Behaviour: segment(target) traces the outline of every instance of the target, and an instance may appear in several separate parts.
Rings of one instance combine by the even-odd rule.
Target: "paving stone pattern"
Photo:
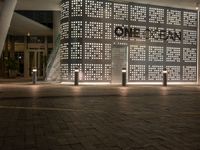
[[[171,86],[167,87],[155,86],[131,86],[127,87],[113,86],[84,86],[76,87],[63,85],[45,84],[41,85],[15,84],[0,84],[0,149],[3,150],[200,150],[200,87],[196,86]]]

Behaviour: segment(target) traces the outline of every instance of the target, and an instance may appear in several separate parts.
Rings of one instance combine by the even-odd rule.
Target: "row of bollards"
[[[126,73],[126,68],[122,68],[122,86],[126,86],[127,81],[126,76],[127,76]],[[75,74],[74,85],[77,86],[79,85],[79,69],[77,68],[75,68]],[[37,80],[37,70],[35,67],[32,71],[32,80],[33,84],[36,84]],[[163,70],[163,86],[167,86],[167,71],[165,67]]]
[[[122,68],[122,86],[126,86],[127,81],[126,76],[126,68]],[[79,70],[77,67],[75,70],[75,76],[74,85],[77,86],[78,86],[79,80]],[[167,86],[167,71],[165,67],[163,70],[163,86]]]

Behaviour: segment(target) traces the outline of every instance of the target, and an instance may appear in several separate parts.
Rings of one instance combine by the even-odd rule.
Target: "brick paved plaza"
[[[3,150],[200,150],[200,86],[170,86],[166,87],[158,86],[130,86],[126,87],[114,86],[80,86],[76,87],[67,85],[49,84],[34,85],[22,83],[16,83],[12,84],[0,84],[0,149]]]

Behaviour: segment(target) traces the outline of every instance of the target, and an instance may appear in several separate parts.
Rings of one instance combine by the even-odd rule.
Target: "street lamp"
[[[27,42],[27,50],[28,48],[29,41],[30,33],[31,32],[28,32],[26,37],[27,39],[26,38]]]

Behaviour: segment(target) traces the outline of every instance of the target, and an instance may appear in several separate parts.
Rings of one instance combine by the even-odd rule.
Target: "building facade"
[[[10,78],[26,80],[31,80],[32,76],[32,69],[37,67],[37,73],[38,79],[42,80],[46,78],[47,74],[48,59],[53,50],[53,12],[49,11],[15,11],[12,18],[4,45],[3,50],[0,57],[0,79]]]
[[[166,68],[168,72],[168,81],[171,82],[187,83],[185,82],[197,83],[198,77],[198,19],[198,15],[197,11],[144,4],[132,3],[133,2],[121,3],[111,1],[95,0],[63,0],[61,6],[61,36],[60,59],[60,63],[61,81],[74,81],[74,69],[78,67],[80,71],[79,75],[82,82],[98,82],[119,83],[121,79],[121,69],[126,67],[127,73],[127,81],[130,83],[146,82],[153,83],[162,81],[163,69]],[[117,26],[123,29],[128,29],[127,35],[123,34],[121,37],[115,33],[123,31],[116,31]],[[133,30],[133,34],[129,34],[131,29]],[[173,38],[175,34],[179,38]]]
[[[22,78],[31,79],[32,77],[32,70],[33,68],[37,68],[38,70],[37,74],[39,79],[44,79],[46,76],[46,68],[48,56],[49,56],[53,48],[53,44],[52,37],[50,36],[29,36],[31,37],[25,36],[16,36],[8,35],[5,43],[1,58],[0,59],[0,78]],[[8,64],[13,63],[12,67],[14,64],[15,71],[15,75],[10,75],[9,68]]]

